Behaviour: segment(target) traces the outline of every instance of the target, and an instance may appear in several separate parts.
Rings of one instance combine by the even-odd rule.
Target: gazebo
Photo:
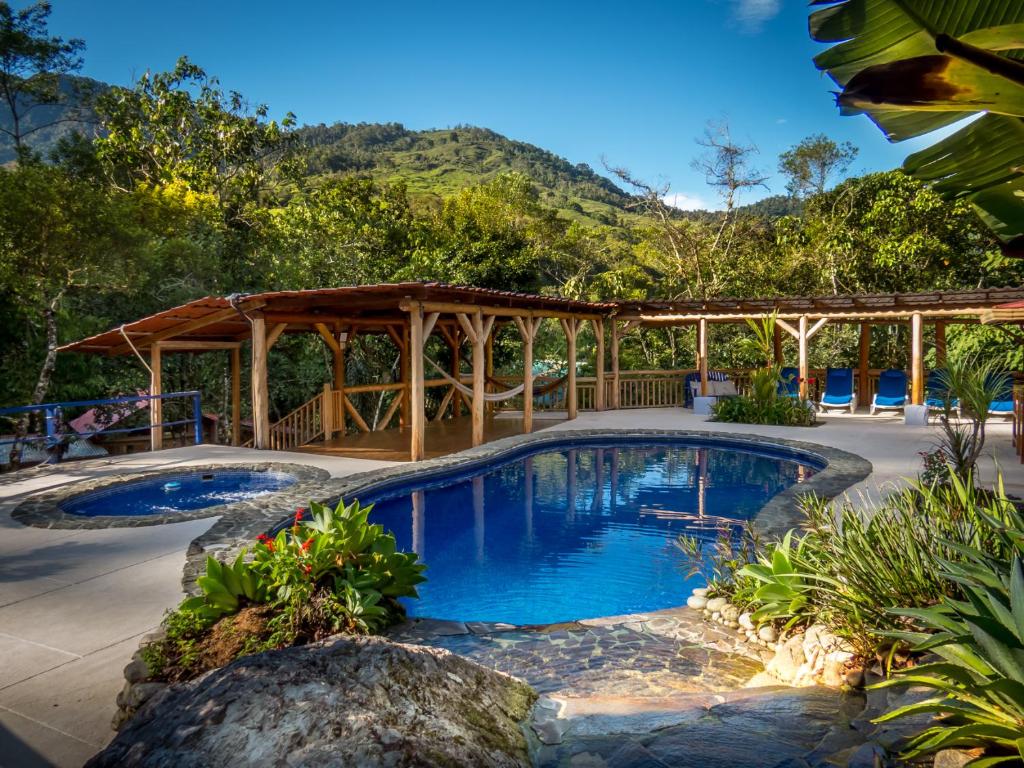
[[[315,449],[345,441],[349,420],[361,435],[373,432],[350,398],[363,392],[391,393],[387,410],[375,426],[384,430],[396,417],[408,436],[411,461],[425,457],[426,390],[438,387],[443,394],[433,422],[458,413],[464,400],[471,414],[471,445],[485,441],[486,411],[513,397],[522,401],[521,430],[533,430],[535,394],[534,342],[543,321],[557,319],[565,338],[564,414],[575,419],[582,403],[593,409],[682,405],[682,371],[620,371],[621,340],[640,327],[693,326],[696,330],[696,368],[702,393],[707,393],[709,373],[708,326],[712,323],[736,323],[776,315],[775,355],[781,361],[783,332],[797,341],[801,394],[807,396],[809,343],[828,323],[851,323],[860,326],[859,385],[863,393],[869,388],[868,355],[872,324],[909,323],[911,331],[911,401],[920,404],[924,398],[924,326],[933,324],[937,360],[945,359],[945,327],[952,323],[1021,323],[1024,288],[1001,288],[904,294],[628,302],[590,302],[488,289],[413,282],[202,298],[64,346],[61,350],[112,356],[135,355],[150,371],[150,395],[162,394],[162,358],[165,353],[227,351],[231,360],[232,444],[241,444],[241,348],[251,345],[251,407],[255,449]],[[270,423],[268,352],[284,334],[316,334],[331,351],[332,371],[321,392],[277,422]],[[346,382],[346,354],[356,336],[370,334],[390,338],[400,353],[400,380],[351,385]],[[514,379],[494,377],[491,350],[496,326],[512,324],[522,344],[522,374]],[[588,323],[595,336],[595,377],[585,382],[577,377],[577,336]],[[448,371],[424,355],[425,342],[437,333],[452,350]],[[463,345],[470,347],[471,375],[461,371]],[[162,448],[162,428],[151,429],[152,449]],[[160,400],[153,400],[151,424],[161,424]],[[606,334],[611,366],[606,366]]]

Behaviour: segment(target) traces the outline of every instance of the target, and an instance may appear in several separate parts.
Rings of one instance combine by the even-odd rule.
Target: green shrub
[[[424,580],[417,554],[398,552],[394,536],[367,520],[372,507],[340,503],[335,509],[313,502],[311,506],[312,518],[303,521],[304,512],[297,512],[292,525],[272,537],[261,535],[250,562],[244,549],[230,565],[208,557],[205,575],[196,580],[201,594],[186,600],[165,620],[166,638],[144,648],[144,656],[153,676],[163,679],[185,679],[231,659],[223,657],[314,641],[339,632],[374,633],[405,617],[398,597],[417,597],[416,586]]]
[[[1024,567],[1018,554],[1005,566],[981,550],[964,551],[969,560],[961,565],[947,563],[949,578],[960,582],[965,600],[947,599],[939,606],[902,613],[929,631],[901,636],[914,642],[914,651],[933,651],[942,660],[903,671],[877,687],[914,685],[934,690],[937,694],[922,701],[896,709],[878,720],[884,722],[922,713],[934,713],[940,718],[911,738],[903,757],[912,760],[951,747],[985,747],[985,755],[970,764],[980,766],[1019,764],[1024,758]]]
[[[759,556],[759,562],[748,564],[738,572],[739,576],[755,580],[759,585],[753,594],[753,603],[758,606],[751,617],[756,623],[784,621],[787,628],[799,623],[808,623],[812,613],[811,597],[814,584],[814,574],[800,571],[801,566],[806,567],[807,559],[804,555],[805,546],[813,542],[812,535],[797,538],[795,548],[793,544],[794,532],[789,530],[781,542],[774,543],[766,554]]]
[[[811,426],[815,421],[815,413],[807,402],[778,394],[778,386],[781,380],[779,366],[771,366],[751,372],[750,394],[719,398],[712,408],[714,420],[722,422],[796,426]]]
[[[754,561],[761,546],[756,530],[748,523],[738,530],[731,526],[719,528],[714,542],[710,543],[698,537],[683,534],[678,536],[674,545],[686,554],[690,566],[687,577],[702,574],[708,579],[709,595],[728,597],[732,603],[742,607],[752,603],[758,584],[754,579],[739,574],[743,568]]]

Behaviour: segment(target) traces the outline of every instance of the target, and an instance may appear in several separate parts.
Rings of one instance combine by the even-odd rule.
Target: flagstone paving
[[[826,765],[842,750],[858,746],[863,740],[850,724],[864,709],[863,697],[820,687],[797,689],[771,685],[745,687],[763,671],[759,649],[742,642],[736,634],[704,623],[697,611],[675,610],[542,627],[518,628],[498,624],[414,621],[394,630],[393,639],[440,647],[529,682],[541,695],[530,722],[536,765],[625,768],[806,766]]]

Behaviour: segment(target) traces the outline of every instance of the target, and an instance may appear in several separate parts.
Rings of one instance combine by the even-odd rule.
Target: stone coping
[[[75,482],[36,494],[19,504],[12,513],[12,517],[25,525],[53,529],[98,529],[160,525],[214,517],[230,522],[250,518],[255,510],[273,510],[276,518],[284,510],[307,505],[310,498],[330,476],[326,470],[308,465],[268,462],[189,465],[123,474],[109,475]],[[65,512],[60,506],[67,500],[86,493],[151,479],[224,471],[277,472],[296,476],[296,482],[286,488],[242,501],[164,514],[113,516],[85,516]]]

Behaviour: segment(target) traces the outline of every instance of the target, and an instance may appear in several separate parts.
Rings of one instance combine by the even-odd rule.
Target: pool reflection
[[[680,604],[686,598],[688,562],[673,542],[683,533],[712,541],[723,527],[740,526],[781,490],[810,476],[815,469],[788,459],[731,448],[660,445],[574,447],[524,457],[476,476],[378,497],[371,519],[394,531],[400,547],[419,552],[429,567],[420,600],[408,603],[411,615],[519,623],[541,623],[662,608]]]

